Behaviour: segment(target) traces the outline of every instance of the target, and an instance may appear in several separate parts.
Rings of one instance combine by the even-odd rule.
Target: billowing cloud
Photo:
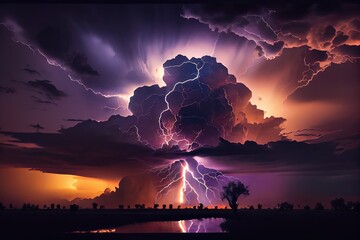
[[[302,81],[306,83],[311,81],[312,77],[332,63],[344,62],[359,57],[356,49],[359,44],[357,34],[359,30],[358,18],[359,6],[350,2],[341,4],[321,3],[317,3],[287,4],[270,3],[265,3],[260,6],[243,4],[235,5],[188,5],[184,6],[184,17],[189,18],[196,19],[200,22],[208,25],[210,29],[222,32],[232,32],[239,36],[246,38],[249,41],[254,41],[257,45],[256,49],[259,55],[271,59],[280,55],[283,48],[291,48],[304,46],[308,46],[314,56],[315,51],[324,52],[319,61],[324,61],[328,56],[332,56],[329,60],[318,66],[310,66]]]
[[[142,140],[154,147],[160,147],[164,144],[178,145],[183,149],[190,149],[200,145],[216,145],[219,137],[223,137],[236,142],[242,142],[247,139],[247,123],[245,109],[251,97],[251,92],[244,84],[237,82],[235,76],[228,73],[228,69],[214,58],[209,56],[189,59],[182,55],[178,56],[164,63],[164,81],[167,86],[161,88],[156,85],[148,87],[141,87],[135,90],[133,95],[130,99],[129,108],[138,119],[137,127]],[[266,130],[261,133],[263,138],[269,140]],[[263,129],[268,129],[264,124]],[[284,122],[280,121],[278,125]]]

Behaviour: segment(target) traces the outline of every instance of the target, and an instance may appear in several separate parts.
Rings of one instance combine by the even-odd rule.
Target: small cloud
[[[87,57],[83,54],[78,53],[74,53],[73,59],[70,61],[69,66],[75,71],[80,74],[85,74],[94,76],[98,76],[100,75],[99,72],[94,69],[88,62]]]
[[[34,100],[35,103],[50,104],[58,105],[54,102],[49,100],[44,100],[40,98],[35,96],[31,96]]]
[[[57,87],[50,82],[52,81],[46,80],[35,80],[33,81],[28,81],[26,84],[27,86],[39,91],[40,94],[44,94],[47,98],[49,100],[58,99],[68,96],[66,93],[56,88]]]
[[[87,120],[79,119],[70,118],[68,119],[63,119],[63,121],[76,122],[83,122]]]
[[[0,93],[11,94],[11,93],[15,93],[16,91],[16,89],[11,87],[4,87],[0,86]]]
[[[39,72],[33,69],[27,68],[23,68],[22,70],[30,74],[35,75],[33,74],[41,75]]]

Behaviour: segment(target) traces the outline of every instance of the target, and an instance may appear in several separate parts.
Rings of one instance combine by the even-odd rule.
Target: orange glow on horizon
[[[34,170],[30,170],[25,168],[0,168],[0,195],[6,196],[10,199],[21,199],[22,202],[28,202],[37,203],[63,199],[72,200],[75,198],[93,198],[103,193],[106,188],[113,190],[118,185],[118,181],[108,181],[101,179],[65,174],[46,173]]]

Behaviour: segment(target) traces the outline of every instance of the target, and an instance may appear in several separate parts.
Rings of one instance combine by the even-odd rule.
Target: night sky
[[[181,173],[186,166],[203,176],[208,174],[227,179],[237,178],[250,187],[250,197],[241,198],[240,205],[263,203],[267,207],[272,207],[281,200],[303,205],[322,201],[326,207],[334,197],[343,197],[347,200],[360,200],[360,61],[360,5],[346,1],[342,3],[282,4],[199,5],[165,4],[106,5],[1,5],[0,13],[0,202],[20,205],[24,202],[45,203],[83,198],[108,197],[115,203],[120,201],[133,204],[140,202],[153,204],[160,189],[156,184],[166,177],[163,173],[170,171],[169,179],[179,180],[161,201],[181,203]],[[207,204],[225,204],[213,194],[213,201]]]

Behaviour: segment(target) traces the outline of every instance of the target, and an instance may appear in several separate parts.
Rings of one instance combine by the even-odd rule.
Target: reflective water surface
[[[220,224],[226,220],[222,218],[207,218],[205,219],[194,219],[190,220],[170,221],[157,221],[131,224],[118,227],[114,228],[104,229],[100,229],[88,231],[77,231],[77,233],[162,233],[160,232],[167,233],[207,233],[222,232]]]

